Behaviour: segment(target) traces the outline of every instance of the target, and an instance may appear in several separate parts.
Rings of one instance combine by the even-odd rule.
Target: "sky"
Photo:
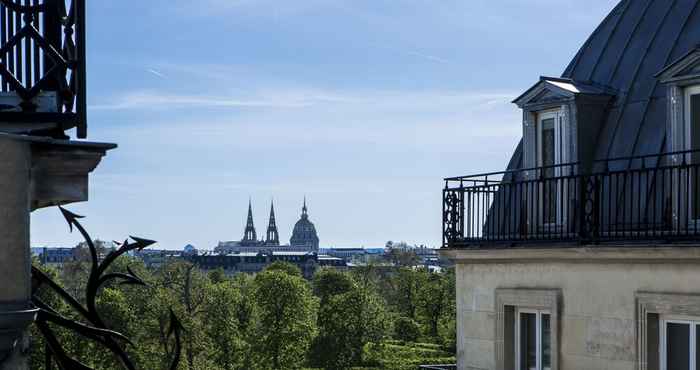
[[[238,240],[243,236],[249,198],[252,202],[258,235],[264,235],[273,198],[282,242],[288,241],[305,197],[322,246],[349,247],[382,246],[389,240],[439,247],[441,238],[441,191],[444,177],[504,169],[521,136],[521,115],[511,101],[543,76],[559,76],[585,40],[615,4],[615,0],[175,0],[88,1],[88,70],[89,140],[119,143],[90,177],[90,201],[67,207],[87,217],[83,222],[94,238],[120,241],[131,234],[160,241],[156,248],[179,249],[190,243],[201,249],[212,249],[220,240]],[[32,246],[74,246],[80,239],[69,231],[57,208],[36,211],[32,217]]]

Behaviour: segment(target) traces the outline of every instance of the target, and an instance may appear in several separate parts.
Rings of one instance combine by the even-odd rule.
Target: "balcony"
[[[700,241],[700,150],[643,156],[614,158],[596,161],[584,168],[578,163],[505,171],[445,179],[446,185],[443,191],[443,247],[455,248],[507,247],[517,245],[554,243],[565,244],[612,244],[689,243]]]
[[[51,135],[57,137],[62,136],[65,130],[77,128],[77,137],[85,138],[87,134],[86,109],[85,28],[85,0],[0,0],[0,131],[14,133]]]

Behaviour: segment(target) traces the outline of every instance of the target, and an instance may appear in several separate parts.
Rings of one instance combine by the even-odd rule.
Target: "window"
[[[561,292],[556,290],[522,289],[496,289],[496,298],[497,315],[496,361],[496,370],[558,370],[558,343],[557,336],[559,315],[558,310]]]
[[[637,311],[639,316],[637,332],[638,336],[638,362],[645,365],[644,369],[651,370],[700,370],[700,361],[698,343],[698,338],[700,334],[700,295],[647,293],[636,293]]]
[[[685,118],[685,150],[700,150],[700,86],[695,85],[684,89],[685,110],[684,114]],[[691,173],[689,177],[690,189],[688,192],[690,198],[688,203],[690,208],[689,210],[690,220],[692,222],[700,219],[700,197],[694,196],[692,189],[697,189],[698,174]],[[690,152],[686,158],[686,162],[690,164],[696,164],[700,163],[700,152]]]
[[[563,224],[564,204],[559,202],[562,198],[562,189],[563,185],[559,179],[554,179],[563,175],[560,167],[555,167],[566,162],[565,148],[564,121],[561,109],[537,112],[537,166],[542,168],[538,176],[542,178],[541,187],[540,209],[539,214],[541,225]]]
[[[700,328],[700,322],[696,321],[680,320],[664,320],[661,332],[660,351],[661,349],[661,370],[697,370],[700,365],[700,353],[697,341]]]
[[[523,309],[518,311],[518,323],[515,327],[516,331],[516,370],[551,370],[551,314],[547,311],[543,311]]]

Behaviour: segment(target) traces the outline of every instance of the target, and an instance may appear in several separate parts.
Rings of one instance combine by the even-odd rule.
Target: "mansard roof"
[[[665,151],[666,88],[656,75],[696,48],[700,41],[700,6],[698,0],[621,0],[587,40],[565,70],[561,78],[584,84],[607,87],[617,92],[608,109],[597,138],[594,156],[598,159],[660,153]],[[521,158],[521,153],[515,153],[514,158]]]

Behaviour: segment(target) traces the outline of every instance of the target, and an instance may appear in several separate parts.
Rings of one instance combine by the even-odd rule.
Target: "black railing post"
[[[86,51],[86,13],[85,0],[74,0],[75,12],[77,17],[76,24],[76,46],[78,55],[77,66],[77,71],[73,71],[77,73],[76,108],[76,113],[78,118],[77,127],[77,134],[78,138],[87,138],[87,94]]]
[[[459,206],[458,219],[459,225],[459,229],[458,237],[462,240],[464,240],[465,236],[465,189],[464,185],[463,180],[460,180],[459,196],[458,198]]]
[[[44,36],[49,45],[60,51],[62,48],[62,36],[60,16],[63,12],[60,11],[59,6],[61,0],[45,0],[44,2],[46,10],[43,17],[43,26]],[[60,87],[60,71],[54,71],[48,80],[44,83],[44,89],[47,91],[58,91]],[[44,70],[49,71],[54,67],[55,63],[48,53],[44,53]]]
[[[590,233],[587,224],[587,200],[589,199],[588,195],[588,180],[590,175],[584,174],[582,173],[579,177],[579,187],[578,196],[579,200],[578,213],[578,233],[579,241],[583,243],[587,242],[590,238]]]

